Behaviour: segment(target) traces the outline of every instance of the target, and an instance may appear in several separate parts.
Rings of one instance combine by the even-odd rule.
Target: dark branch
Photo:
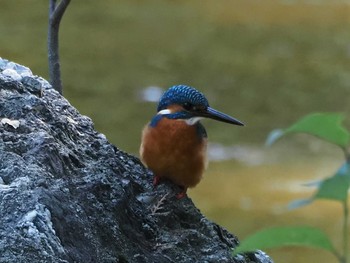
[[[61,0],[57,6],[56,5],[56,0],[50,0],[50,22],[51,22],[53,26],[55,26],[59,27],[59,24],[64,13],[66,9],[70,2],[70,0]]]
[[[56,0],[49,0],[49,15],[48,38],[48,51],[49,71],[49,75],[51,84],[55,90],[62,94],[62,87],[60,67],[59,54],[59,37],[58,39],[59,32],[59,28],[60,22],[66,9],[70,2],[70,0],[61,0],[56,6]]]

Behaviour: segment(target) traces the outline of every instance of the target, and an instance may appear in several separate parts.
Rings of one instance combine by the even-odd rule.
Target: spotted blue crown
[[[192,105],[199,105],[207,107],[209,107],[209,105],[208,101],[204,95],[196,89],[189,86],[183,85],[176,85],[171,87],[164,93],[160,99],[157,109],[158,112],[162,110],[167,108],[170,105],[174,104],[183,105],[187,103],[191,104]]]

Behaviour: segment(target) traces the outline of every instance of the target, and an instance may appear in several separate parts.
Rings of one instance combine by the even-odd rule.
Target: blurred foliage
[[[234,254],[251,251],[258,249],[277,248],[285,246],[303,246],[323,249],[330,252],[338,259],[339,263],[347,263],[349,254],[349,245],[348,241],[349,233],[349,223],[348,194],[350,183],[350,163],[349,140],[350,135],[349,131],[342,126],[343,116],[339,114],[329,113],[313,113],[304,117],[286,129],[274,131],[267,137],[267,144],[270,145],[286,135],[296,133],[306,133],[314,136],[331,143],[339,147],[343,150],[346,162],[330,177],[322,180],[316,183],[308,184],[308,186],[316,186],[318,191],[310,198],[297,201],[293,203],[292,208],[299,208],[309,204],[318,199],[322,199],[336,201],[340,202],[343,208],[342,251],[338,252],[324,232],[316,228],[310,227],[279,227],[267,228],[253,234],[242,241],[234,252]]]
[[[267,228],[253,234],[242,241],[239,245],[233,252],[234,255],[245,252],[251,252],[260,249],[269,249],[278,247],[289,246],[304,246],[306,247],[323,249],[337,255],[337,253],[334,248],[331,242],[328,238],[326,234],[319,229],[307,226],[299,226],[295,227],[289,226],[291,227],[279,227]]]
[[[288,128],[283,130],[275,130],[271,132],[267,139],[267,145],[272,145],[275,141],[281,137],[291,133],[304,133],[312,135],[318,137],[323,140],[336,145],[344,149],[349,145],[350,134],[342,125],[342,121],[344,120],[344,116],[334,113],[314,113],[306,116]]]

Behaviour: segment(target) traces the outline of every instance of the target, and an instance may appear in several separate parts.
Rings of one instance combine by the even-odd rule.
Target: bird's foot
[[[176,194],[176,199],[181,199],[187,196],[187,188],[182,186],[180,186],[182,190],[180,193]],[[154,175],[153,182],[153,186],[156,187],[161,181],[161,177],[156,175]]]
[[[183,198],[187,196],[187,188],[183,188],[183,191],[179,193],[176,195],[176,199],[178,199],[178,200]]]
[[[160,176],[154,175],[153,182],[153,186],[157,186],[160,182],[161,180],[160,179],[162,178],[158,177]]]

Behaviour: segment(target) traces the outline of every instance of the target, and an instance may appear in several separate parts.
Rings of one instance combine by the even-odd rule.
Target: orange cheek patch
[[[181,106],[176,104],[172,104],[174,105],[171,105],[167,107],[171,112],[171,113],[180,112],[178,111],[182,111],[185,109]]]

